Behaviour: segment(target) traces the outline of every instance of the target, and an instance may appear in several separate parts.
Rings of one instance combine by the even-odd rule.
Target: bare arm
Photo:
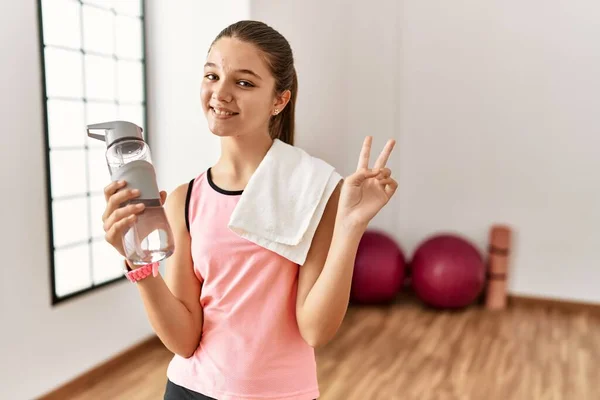
[[[184,184],[178,187],[169,197],[165,205],[166,214],[172,229],[174,237],[175,251],[167,260],[165,281],[160,275],[143,279],[137,283],[146,311],[153,329],[166,347],[174,353],[186,358],[192,356],[197,347],[200,340],[203,322],[203,314],[200,302],[201,285],[193,271],[193,264],[191,256],[191,240],[185,222],[185,201],[188,185]]]
[[[300,267],[299,272],[297,303],[297,318],[300,331],[304,339],[310,346],[317,347],[323,345],[333,338],[342,322],[347,310],[351,286],[354,263],[359,241],[365,228],[345,226],[337,217],[337,207],[340,191],[339,185],[328,202],[323,217],[315,234],[306,262]]]
[[[306,262],[299,269],[298,287],[296,311],[298,324],[301,335],[308,344],[315,347],[325,344],[334,337],[345,316],[348,306],[356,253],[361,239],[370,221],[390,199],[396,191],[397,183],[391,177],[391,170],[385,166],[395,144],[394,140],[389,141],[375,163],[373,170],[368,168],[372,137],[366,137],[359,159],[357,171],[346,179],[341,186],[338,186],[330,198],[316,232]]]

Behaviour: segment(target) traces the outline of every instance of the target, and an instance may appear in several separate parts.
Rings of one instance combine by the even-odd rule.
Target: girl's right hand
[[[125,253],[122,242],[122,237],[125,231],[136,221],[137,215],[143,211],[145,207],[142,203],[128,205],[124,207],[119,206],[128,200],[138,197],[140,193],[137,189],[118,190],[126,186],[126,181],[117,181],[112,183],[105,187],[104,191],[106,203],[106,208],[102,218],[105,235],[105,240],[110,244],[125,258]]]

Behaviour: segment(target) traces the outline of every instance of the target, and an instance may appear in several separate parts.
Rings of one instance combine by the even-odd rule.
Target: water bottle
[[[133,123],[125,121],[111,121],[87,126],[87,133],[90,138],[106,141],[106,160],[112,181],[123,180],[127,182],[127,187],[120,189],[137,189],[141,192],[138,197],[122,203],[120,207],[138,203],[146,204],[143,212],[138,214],[136,222],[123,233],[122,240],[126,258],[134,265],[143,265],[159,261],[172,255],[174,248],[173,235],[162,206],[154,168],[151,159],[150,148],[144,140],[142,134],[142,128]],[[93,133],[89,130],[104,130],[104,134]]]

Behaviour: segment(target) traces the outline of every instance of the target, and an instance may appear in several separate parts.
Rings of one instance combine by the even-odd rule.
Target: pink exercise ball
[[[485,281],[485,266],[483,258],[476,248],[468,241],[456,235],[448,234],[440,234],[427,239],[418,246],[411,261],[412,275],[412,285],[417,296],[428,305],[438,308],[463,308],[474,302],[484,289]]]
[[[358,248],[355,262],[350,296],[352,301],[356,303],[381,303],[393,301],[402,287],[405,275],[405,257],[399,245],[390,237],[383,232],[367,231],[362,237]]]

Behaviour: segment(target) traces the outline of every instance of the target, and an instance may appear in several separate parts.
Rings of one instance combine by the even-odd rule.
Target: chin
[[[223,137],[234,136],[239,129],[235,123],[232,124],[231,121],[222,121],[216,120],[210,116],[207,116],[207,121],[209,130],[216,136]]]
[[[238,134],[238,130],[229,128],[227,128],[220,126],[209,125],[209,129],[213,135],[220,137],[228,137],[237,136]]]

